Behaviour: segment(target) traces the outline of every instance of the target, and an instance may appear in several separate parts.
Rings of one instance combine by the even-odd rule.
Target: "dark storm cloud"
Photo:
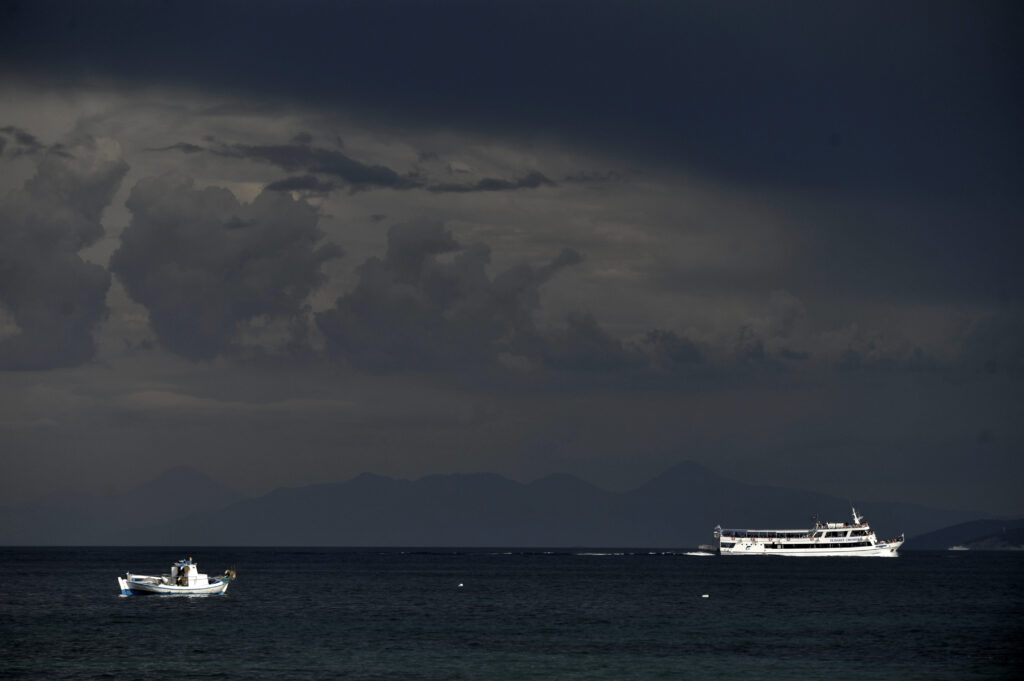
[[[625,172],[612,170],[604,172],[594,171],[581,171],[569,174],[564,177],[562,181],[568,183],[600,183],[617,182],[623,180],[625,176]]]
[[[386,166],[370,165],[356,161],[339,152],[327,148],[298,144],[230,144],[212,148],[211,152],[220,156],[248,159],[265,162],[291,172],[298,170],[335,177],[354,188],[363,188],[371,186],[409,189],[421,185],[416,179],[400,175]]]
[[[928,354],[922,348],[910,346],[895,353],[879,352],[875,344],[869,343],[863,348],[855,348],[851,346],[842,352],[836,365],[837,369],[842,372],[895,373],[899,372],[934,372],[948,369],[948,363]]]
[[[101,214],[111,200],[129,166],[114,154],[105,153],[89,138],[44,155],[35,174],[19,190],[12,191],[0,202],[0,303],[9,311],[18,327],[18,333],[0,341],[0,369],[42,369],[79,365],[94,355],[93,327],[107,314],[105,299],[111,277],[103,267],[83,261],[78,252],[103,237]],[[14,134],[22,147],[38,144],[30,134]]]
[[[46,148],[34,135],[14,126],[0,127],[0,156],[7,155],[15,158],[26,155],[32,155],[44,152]]]
[[[179,151],[186,154],[198,153],[206,150],[206,148],[198,145],[184,142],[174,144],[163,147],[152,148],[148,151]]]
[[[362,370],[383,373],[449,372],[479,378],[495,378],[503,371],[526,372],[535,378],[553,380],[564,387],[590,385],[602,375],[626,385],[669,385],[694,368],[707,366],[703,353],[694,342],[671,331],[652,330],[640,342],[622,342],[609,334],[592,314],[571,314],[560,329],[537,329],[532,315],[541,305],[541,286],[560,271],[583,261],[577,252],[567,249],[544,266],[517,265],[489,278],[485,270],[490,260],[490,249],[482,244],[462,245],[441,222],[424,221],[394,225],[389,231],[386,257],[371,257],[359,267],[359,281],[354,290],[338,299],[333,307],[316,315],[316,322],[326,339],[329,355]]]
[[[1019,3],[821,3],[511,2],[381,2],[306,3],[297,11],[282,3],[76,3],[59,0],[21,4],[0,27],[0,70],[23,77],[60,79],[61,84],[104,76],[131,83],[194,87],[244,98],[253,106],[300,102],[393,129],[442,129],[564,141],[621,158],[626,165],[680,169],[732,186],[824,197],[816,244],[822,256],[795,270],[801,281],[760,282],[761,287],[921,299],[953,295],[1024,300],[1024,272],[1006,255],[1024,249],[1019,221],[1024,151],[1019,90],[1024,6]],[[292,174],[314,174],[358,188],[420,186],[420,179],[311,146],[311,137],[295,136],[289,145],[226,147],[220,151],[274,164]],[[476,183],[436,185],[444,191],[512,189],[521,179],[491,179]],[[240,32],[258,49],[246,50],[222,38],[226,31]]]
[[[1024,309],[1008,306],[989,315],[975,323],[966,331],[960,358],[961,363],[972,372],[991,375],[1008,375],[1019,379],[1024,377]]]
[[[977,194],[984,189],[1005,193],[1020,183],[1021,134],[1011,122],[1021,119],[1016,87],[1022,58],[1017,32],[1022,20],[1020,3],[788,3],[544,2],[481,3],[464,0],[443,2],[305,3],[297,11],[285,3],[135,3],[124,0],[83,4],[59,0],[21,4],[0,30],[4,67],[11,72],[90,76],[106,74],[144,84],[199,85],[218,91],[354,107],[385,121],[486,130],[548,131],[573,139],[749,181],[828,187],[866,187],[899,195],[947,190]],[[226,30],[244,33],[250,51],[224,39]]]
[[[428,191],[439,193],[451,192],[455,193],[478,192],[505,191],[526,188],[537,188],[543,186],[555,186],[554,182],[539,172],[533,171],[522,177],[514,180],[507,180],[496,178],[484,178],[472,184],[446,183],[428,186]]]
[[[621,342],[602,329],[592,315],[586,314],[581,316],[573,315],[568,318],[566,328],[555,335],[546,345],[544,363],[551,368],[564,371],[606,373],[623,369],[629,364],[631,359]]]
[[[526,356],[534,354],[540,341],[531,316],[540,303],[539,287],[560,270],[580,262],[580,255],[567,249],[544,267],[520,265],[489,279],[485,269],[490,260],[490,248],[479,244],[462,246],[441,223],[427,221],[394,225],[389,231],[386,257],[369,259],[359,267],[359,282],[353,291],[338,299],[334,307],[317,315],[317,324],[326,337],[329,352],[336,358],[368,371],[475,371],[495,366],[501,355]]]
[[[671,372],[702,364],[705,360],[699,347],[691,340],[672,331],[655,329],[648,332],[641,341],[640,345],[644,352],[648,354],[654,369],[663,372]]]
[[[312,137],[307,133],[301,133],[293,138],[294,144],[272,145],[217,144],[205,147],[183,142],[151,151],[180,151],[187,154],[205,151],[217,156],[252,160],[269,164],[290,172],[301,171],[308,174],[299,178],[291,178],[275,183],[273,189],[278,190],[293,184],[306,184],[296,189],[324,192],[340,186],[348,186],[354,190],[372,187],[399,189],[410,189],[423,186],[418,180],[409,176],[403,176],[386,166],[363,164],[335,150],[309,146]],[[311,173],[325,175],[337,179],[337,184],[316,180]]]
[[[402,176],[393,170],[382,165],[369,165],[355,160],[335,150],[309,146],[305,144],[271,145],[255,145],[233,144],[209,148],[212,153],[226,157],[243,158],[265,162],[290,172],[299,171],[327,175],[338,179],[355,189],[371,187],[383,187],[397,189],[410,189],[420,186],[419,182],[407,176]]]
[[[311,194],[326,194],[338,188],[338,185],[330,182],[323,181],[312,175],[304,175],[286,178],[266,185],[265,189],[271,191],[292,191],[307,192]]]
[[[743,363],[753,363],[764,362],[766,355],[763,340],[748,326],[741,326],[738,331],[734,348],[734,352],[737,360]]]
[[[671,250],[654,258],[643,271],[648,280],[665,290],[695,293],[728,291],[750,296],[777,289],[790,290],[809,302],[835,306],[836,301],[867,300],[966,304],[1024,302],[1024,268],[1019,267],[1016,256],[1024,246],[1024,230],[1018,229],[1023,205],[992,197],[976,201],[964,201],[962,196],[937,193],[930,201],[917,203],[908,201],[882,202],[872,199],[833,201],[829,198],[809,197],[803,204],[785,195],[770,198],[765,207],[784,218],[783,234],[751,226],[737,240],[736,257],[726,261],[703,263],[697,267],[679,267]],[[781,248],[785,264],[750,256],[758,248],[768,253]],[[695,225],[698,229],[715,231],[730,227],[709,221]]]
[[[153,328],[163,347],[194,360],[206,360],[237,349],[241,324],[263,316],[293,322],[303,313],[306,297],[325,281],[319,267],[326,261],[341,256],[341,249],[332,244],[321,244],[317,210],[280,192],[263,192],[250,204],[242,204],[225,188],[196,189],[190,179],[173,176],[143,179],[133,189],[126,204],[132,213],[132,221],[122,234],[121,245],[111,258],[111,269],[119,278],[132,298],[146,307]]]
[[[345,186],[354,190],[370,188],[412,189],[423,188],[434,193],[492,192],[555,186],[554,182],[538,171],[533,171],[513,180],[485,177],[471,184],[445,183],[428,185],[421,179],[412,175],[401,175],[387,166],[363,164],[335,150],[310,146],[313,137],[307,133],[301,133],[293,138],[293,144],[281,145],[259,145],[225,144],[202,147],[189,143],[180,143],[156,149],[152,151],[180,151],[187,153],[206,151],[217,156],[247,159],[271,164],[289,172],[302,171],[306,175],[290,177],[270,184],[267,189],[278,191],[305,191],[323,194]],[[327,176],[335,181],[319,179],[316,175]]]

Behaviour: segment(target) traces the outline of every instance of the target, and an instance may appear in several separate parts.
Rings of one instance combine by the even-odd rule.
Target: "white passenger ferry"
[[[714,537],[719,541],[719,555],[772,555],[795,556],[880,556],[895,557],[904,540],[904,534],[888,540],[879,540],[867,522],[852,509],[853,523],[819,522],[815,516],[813,529],[770,530],[748,529],[725,529],[716,525]]]

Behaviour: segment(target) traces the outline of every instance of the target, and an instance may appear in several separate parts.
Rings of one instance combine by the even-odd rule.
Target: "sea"
[[[1024,679],[1024,552],[904,552],[897,558],[814,558],[694,556],[685,551],[588,549],[157,548],[22,548],[0,547],[0,677],[7,679],[298,679],[430,680],[621,679]],[[123,573],[161,574],[182,557],[192,557],[211,576],[234,566],[239,576],[223,597],[121,596],[115,578]]]

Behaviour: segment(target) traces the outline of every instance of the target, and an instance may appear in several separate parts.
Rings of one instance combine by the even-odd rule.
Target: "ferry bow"
[[[719,541],[719,555],[839,556],[895,557],[904,540],[903,534],[891,539],[879,540],[870,525],[852,508],[853,523],[823,522],[814,519],[814,527],[807,529],[723,529],[720,525],[715,527],[715,538]]]

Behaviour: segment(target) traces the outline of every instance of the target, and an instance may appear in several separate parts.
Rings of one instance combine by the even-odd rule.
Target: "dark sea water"
[[[0,674],[3,678],[62,679],[1024,679],[1024,553],[905,552],[897,559],[861,558],[698,557],[661,552],[314,549],[0,548]],[[224,597],[120,597],[115,577],[126,571],[157,575],[188,554],[210,575],[236,565],[239,577]]]

